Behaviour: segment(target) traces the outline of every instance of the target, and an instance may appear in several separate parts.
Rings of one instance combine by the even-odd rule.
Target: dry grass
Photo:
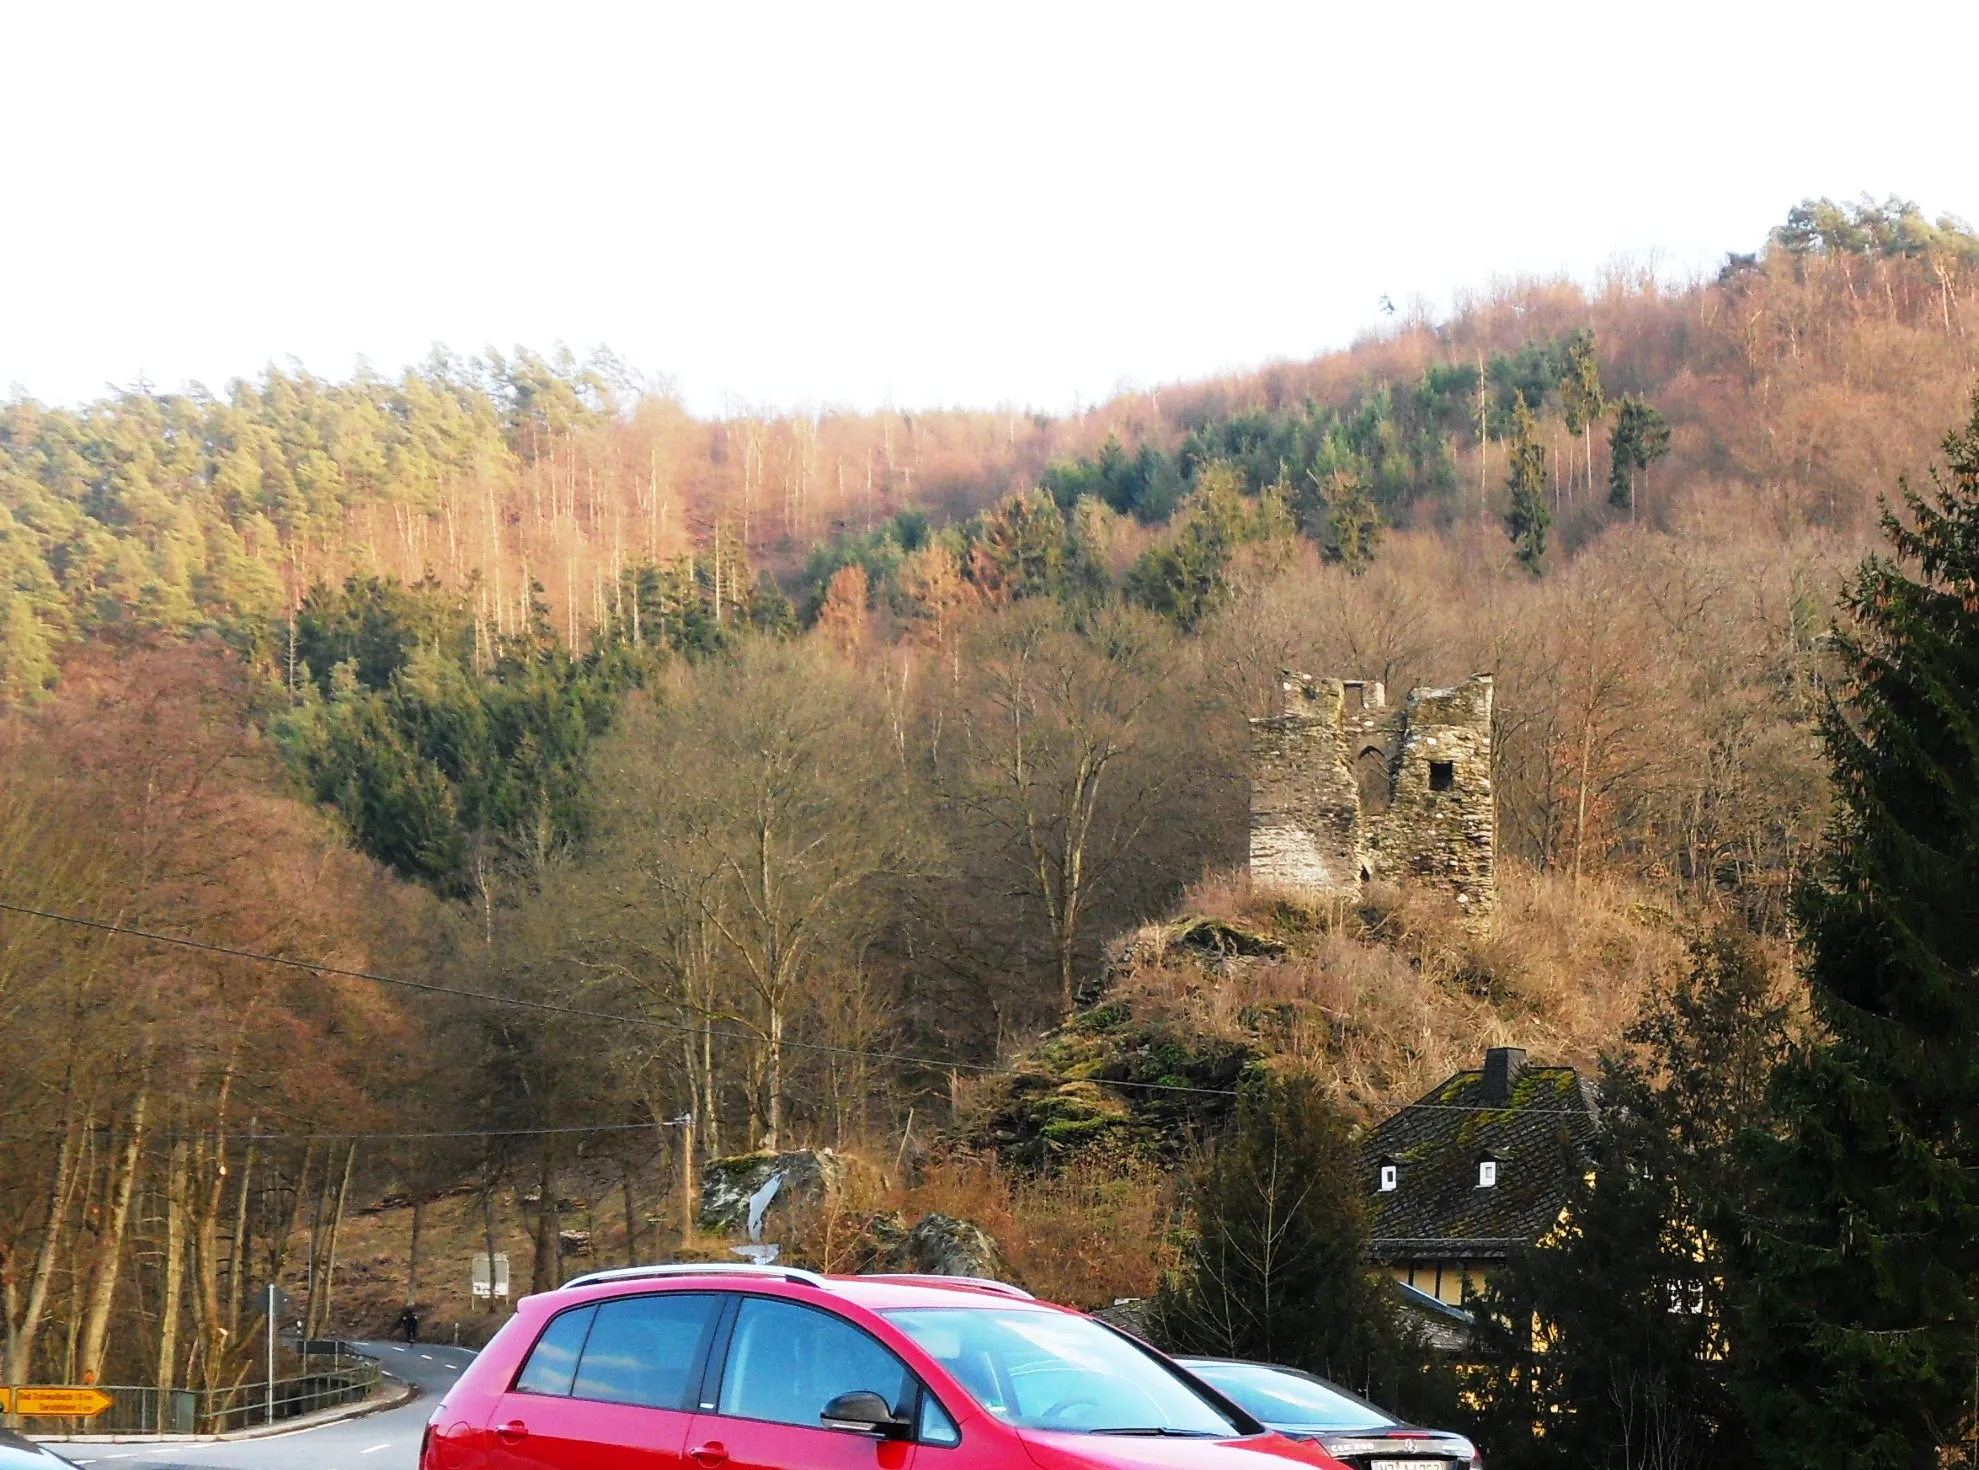
[[[877,1214],[896,1213],[907,1226],[930,1212],[973,1222],[994,1237],[1013,1279],[1045,1299],[1085,1307],[1104,1305],[1120,1297],[1150,1294],[1167,1259],[1176,1202],[1169,1175],[1147,1163],[1115,1168],[1086,1161],[1049,1176],[1014,1176],[989,1158],[955,1155],[930,1162],[911,1183],[892,1184],[869,1172],[870,1183],[818,1211],[807,1225],[796,1254],[826,1271],[850,1271],[858,1268],[867,1224]]]
[[[1422,1093],[1496,1044],[1521,1045],[1538,1060],[1592,1068],[1604,1048],[1612,1047],[1651,989],[1675,975],[1685,962],[1682,923],[1623,879],[1585,879],[1576,891],[1569,879],[1502,863],[1499,910],[1487,928],[1472,931],[1446,903],[1423,891],[1376,891],[1359,908],[1301,909],[1280,895],[1254,891],[1241,873],[1212,873],[1188,891],[1180,910],[1276,934],[1291,944],[1284,958],[1204,964],[1189,954],[1152,954],[1117,982],[1114,992],[1148,1015],[1166,1015],[1200,1032],[1248,1040],[1279,1057],[1333,1078],[1342,1099],[1371,1115]]]

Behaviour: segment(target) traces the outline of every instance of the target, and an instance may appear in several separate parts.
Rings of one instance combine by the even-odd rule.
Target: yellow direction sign
[[[111,1395],[98,1388],[85,1387],[24,1387],[8,1391],[0,1388],[0,1411],[8,1411],[26,1416],[93,1417],[110,1408],[115,1401]]]

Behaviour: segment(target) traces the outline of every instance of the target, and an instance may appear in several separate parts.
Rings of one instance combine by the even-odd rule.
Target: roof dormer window
[[[1380,1163],[1378,1171],[1378,1192],[1394,1192],[1398,1187],[1398,1167],[1392,1160],[1385,1160]]]
[[[1477,1188],[1494,1188],[1498,1181],[1498,1162],[1494,1156],[1487,1154],[1481,1156],[1478,1162]]]

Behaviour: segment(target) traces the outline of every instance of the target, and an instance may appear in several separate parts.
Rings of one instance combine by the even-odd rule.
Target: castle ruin
[[[1401,709],[1387,707],[1382,683],[1285,675],[1285,712],[1251,720],[1250,873],[1258,887],[1289,890],[1304,898],[1353,900],[1368,882],[1407,880],[1441,889],[1473,916],[1483,916],[1495,906],[1496,811],[1491,778],[1492,679],[1479,674],[1452,688],[1413,688]]]

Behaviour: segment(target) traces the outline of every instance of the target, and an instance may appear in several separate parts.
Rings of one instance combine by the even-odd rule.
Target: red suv
[[[793,1268],[682,1264],[596,1273],[520,1302],[515,1315],[452,1388],[429,1421],[419,1470],[1273,1470],[1261,1461],[1343,1470],[1317,1445],[1284,1439],[1156,1352],[1090,1317],[1043,1303],[1006,1284],[959,1278],[894,1276],[826,1277]]]

